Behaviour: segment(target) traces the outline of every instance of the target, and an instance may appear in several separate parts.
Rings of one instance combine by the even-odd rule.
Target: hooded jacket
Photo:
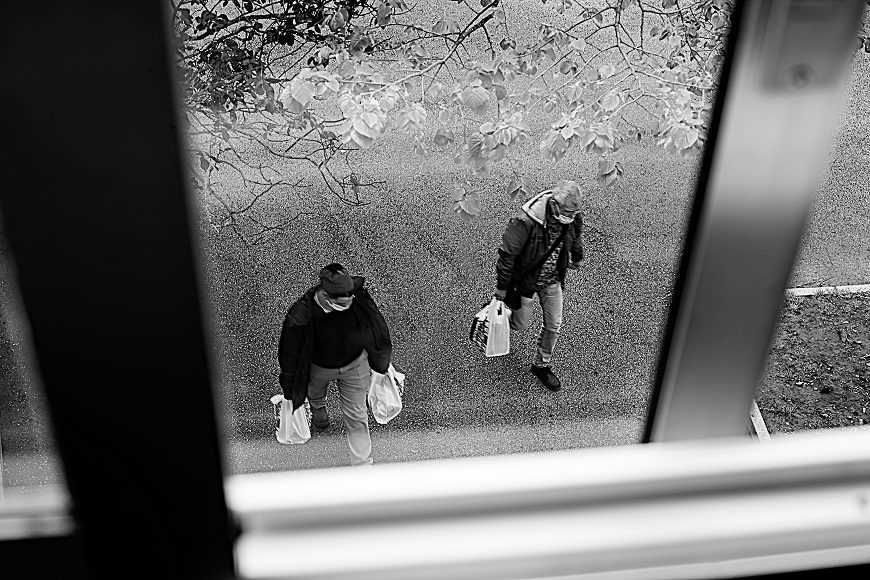
[[[522,206],[522,214],[509,220],[498,250],[499,256],[496,267],[496,289],[507,290],[515,278],[522,274],[525,269],[540,260],[555,240],[549,238],[545,225],[550,213],[548,202],[552,194],[551,189],[540,193],[533,197]],[[582,232],[582,217],[579,211],[573,222],[567,225],[567,230],[557,260],[558,279],[563,286],[567,270],[568,261],[577,262],[583,259]],[[528,298],[534,294],[540,266],[524,276],[522,280],[516,280],[520,294]]]
[[[312,349],[314,341],[314,330],[312,322],[312,308],[319,308],[313,298],[320,285],[308,289],[289,309],[284,320],[279,341],[278,356],[280,368],[279,383],[282,389],[284,398],[290,400],[294,410],[306,400],[312,361]],[[361,326],[369,329],[371,335],[365,349],[368,354],[370,367],[377,372],[386,373],[391,360],[392,346],[388,328],[384,318],[370,294],[363,286],[366,279],[354,275],[354,298],[350,311],[356,315]]]

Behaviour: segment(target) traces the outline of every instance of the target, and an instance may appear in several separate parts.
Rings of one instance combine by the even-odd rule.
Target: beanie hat
[[[583,196],[581,188],[573,181],[561,180],[553,189],[552,198],[559,205],[560,209],[568,211],[577,211],[581,206]]]
[[[326,266],[319,272],[320,284],[324,291],[331,295],[338,295],[350,292],[354,289],[354,283],[351,277],[341,264],[334,263]]]

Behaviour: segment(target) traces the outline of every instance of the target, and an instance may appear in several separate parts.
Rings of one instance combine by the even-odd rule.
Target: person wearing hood
[[[340,263],[330,263],[319,272],[319,284],[309,289],[290,308],[285,316],[279,341],[278,357],[280,368],[279,382],[285,398],[291,401],[294,410],[308,398],[312,413],[312,425],[318,429],[329,428],[330,422],[326,407],[328,383],[337,381],[340,404],[352,465],[371,465],[373,461],[366,403],[368,390],[373,380],[384,380],[391,361],[392,346],[386,321],[364,284],[365,278],[350,275]]]
[[[558,391],[562,384],[551,368],[551,361],[562,323],[564,283],[568,269],[578,269],[583,258],[581,205],[583,197],[581,189],[575,182],[562,180],[553,189],[539,193],[523,205],[521,215],[510,219],[503,235],[496,267],[496,284],[495,297],[515,306],[510,317],[511,330],[523,331],[529,326],[530,312],[537,294],[542,310],[543,322],[537,341],[537,354],[530,370],[549,391]]]

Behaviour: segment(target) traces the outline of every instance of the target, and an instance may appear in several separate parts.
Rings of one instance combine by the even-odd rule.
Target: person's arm
[[[386,321],[377,305],[367,290],[361,288],[357,295],[358,298],[364,301],[369,310],[373,325],[374,343],[368,353],[369,364],[372,371],[381,374],[385,374],[391,362],[392,354],[392,343],[388,327]]]
[[[285,399],[292,400],[292,389],[295,377],[300,363],[299,359],[304,339],[305,326],[300,325],[292,310],[285,316],[279,340],[278,355],[278,360],[280,368],[279,383]]]
[[[500,300],[504,298],[514,272],[517,256],[521,253],[529,235],[528,228],[521,218],[515,217],[510,219],[504,233],[498,251],[499,255],[496,266],[496,289],[493,295]]]
[[[584,252],[582,238],[582,217],[579,213],[570,227],[574,228],[574,235],[570,251],[570,261],[568,265],[569,268],[574,269],[579,268],[580,263],[584,256]]]

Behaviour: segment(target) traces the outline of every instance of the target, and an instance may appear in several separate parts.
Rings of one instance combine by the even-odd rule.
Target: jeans
[[[537,353],[534,365],[539,366],[550,366],[553,352],[562,324],[563,300],[562,286],[558,282],[544,288],[537,292],[542,309],[543,323],[537,341]],[[534,297],[522,297],[522,308],[512,313],[510,320],[510,326],[512,330],[521,331],[527,329],[530,321],[530,311],[534,301]]]
[[[359,357],[346,366],[333,369],[321,367],[315,364],[311,364],[311,374],[308,387],[308,398],[312,409],[321,409],[326,407],[327,395],[327,387],[330,381],[336,380],[338,385],[339,399],[352,465],[371,465],[373,461],[371,455],[372,446],[369,432],[366,400],[371,381],[367,352],[363,351]]]

